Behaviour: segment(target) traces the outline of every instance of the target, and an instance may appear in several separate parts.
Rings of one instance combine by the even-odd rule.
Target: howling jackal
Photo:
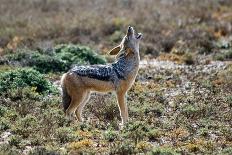
[[[109,53],[111,55],[116,55],[116,61],[111,64],[103,65],[77,66],[73,68],[62,76],[61,82],[63,97],[62,95],[63,102],[63,106],[66,114],[69,118],[73,116],[80,121],[83,121],[81,116],[83,107],[84,107],[90,96],[91,91],[108,92],[114,91],[116,93],[120,112],[120,115],[122,119],[122,125],[128,120],[128,110],[126,102],[126,93],[131,87],[135,80],[139,67],[140,56],[139,55],[139,42],[142,37],[142,33],[135,33],[134,28],[129,26],[126,34],[119,45],[112,49]]]

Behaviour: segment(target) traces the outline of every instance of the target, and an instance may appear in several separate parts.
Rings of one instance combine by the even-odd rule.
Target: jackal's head
[[[136,33],[133,27],[129,26],[126,34],[119,45],[112,49],[109,53],[111,55],[117,55],[115,54],[122,55],[134,54],[138,55],[139,53],[139,43],[142,38],[142,34],[140,33]]]

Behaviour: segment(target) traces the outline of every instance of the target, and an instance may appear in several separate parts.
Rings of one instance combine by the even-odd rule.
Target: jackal
[[[126,102],[126,93],[131,87],[135,80],[139,67],[140,56],[139,55],[139,42],[142,37],[142,33],[136,33],[133,28],[129,26],[126,34],[119,45],[112,49],[109,53],[111,55],[117,55],[115,62],[105,65],[78,66],[73,68],[62,76],[61,80],[62,92],[62,100],[64,109],[66,116],[71,117],[73,116],[80,121],[82,121],[82,110],[89,98],[92,91],[107,92],[115,92],[117,96],[117,99],[120,112],[120,115],[122,119],[122,124],[128,121],[128,110]]]

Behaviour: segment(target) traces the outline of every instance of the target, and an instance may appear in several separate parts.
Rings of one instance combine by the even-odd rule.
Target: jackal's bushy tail
[[[64,81],[66,75],[65,73],[62,77],[61,81],[62,93],[62,102],[64,110],[64,112],[67,110],[70,104],[71,100],[71,98],[67,91],[67,89],[66,89]]]

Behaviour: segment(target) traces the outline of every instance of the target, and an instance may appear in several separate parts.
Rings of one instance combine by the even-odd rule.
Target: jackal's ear
[[[120,49],[120,45],[115,47],[107,54],[114,55],[115,55],[119,53]]]

